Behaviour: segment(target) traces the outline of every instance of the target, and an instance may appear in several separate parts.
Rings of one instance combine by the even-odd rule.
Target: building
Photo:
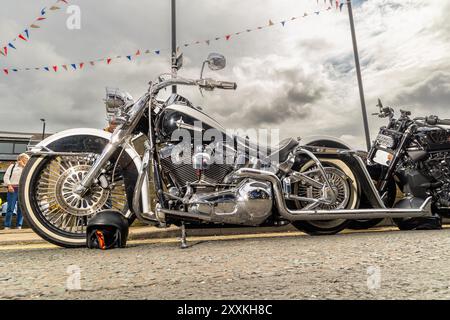
[[[6,201],[6,195],[7,191],[6,186],[3,185],[3,178],[8,166],[16,161],[17,156],[21,153],[26,152],[29,145],[34,145],[38,143],[42,138],[42,134],[36,133],[3,132],[0,131],[0,196],[3,201]],[[51,134],[45,134],[46,137]]]

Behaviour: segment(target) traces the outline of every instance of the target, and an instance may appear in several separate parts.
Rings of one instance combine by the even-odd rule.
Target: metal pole
[[[45,132],[46,124],[45,119],[40,119],[43,123],[42,138],[43,141],[45,138]]]
[[[358,82],[361,105],[363,120],[367,149],[369,150],[371,146],[370,131],[369,132],[368,120],[365,101],[361,72],[359,57],[355,29],[352,9],[352,5],[351,0],[347,0],[347,4],[349,15],[353,46],[354,54],[355,61],[356,71]]]
[[[177,53],[176,34],[176,0],[171,0],[171,28],[172,34],[171,38],[172,42],[172,77],[175,77],[177,73],[176,62]],[[177,93],[177,86],[175,85],[173,86],[172,87],[172,93]]]

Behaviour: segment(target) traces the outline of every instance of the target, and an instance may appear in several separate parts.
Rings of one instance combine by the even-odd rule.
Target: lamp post
[[[353,47],[355,63],[357,77],[359,90],[361,105],[363,121],[366,143],[368,151],[371,146],[370,132],[369,130],[367,113],[364,94],[361,72],[357,42],[353,16],[352,5],[351,0],[347,0],[347,5],[349,16]]]
[[[172,37],[171,35],[172,53],[172,57],[171,61],[172,69],[172,77],[175,77],[177,73],[177,69],[176,62],[177,54],[176,33],[176,0],[171,0],[171,29]],[[173,86],[172,87],[172,93],[177,93],[177,86],[175,85]]]
[[[44,118],[41,118],[40,121],[42,121],[43,125],[42,134],[42,139],[40,140],[44,140],[45,139],[45,135],[46,121]]]

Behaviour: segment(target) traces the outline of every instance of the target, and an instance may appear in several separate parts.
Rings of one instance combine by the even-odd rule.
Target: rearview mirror
[[[210,53],[206,61],[208,64],[208,66],[210,69],[215,71],[224,69],[226,65],[226,59],[223,55],[216,53]]]

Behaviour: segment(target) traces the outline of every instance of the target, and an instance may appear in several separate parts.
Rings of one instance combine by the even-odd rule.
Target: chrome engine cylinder
[[[189,201],[187,212],[200,215],[206,215],[210,217],[212,222],[221,223],[258,226],[263,223],[271,215],[273,202],[271,186],[269,183],[258,181],[251,179],[244,179],[235,189],[203,194],[195,194]]]

